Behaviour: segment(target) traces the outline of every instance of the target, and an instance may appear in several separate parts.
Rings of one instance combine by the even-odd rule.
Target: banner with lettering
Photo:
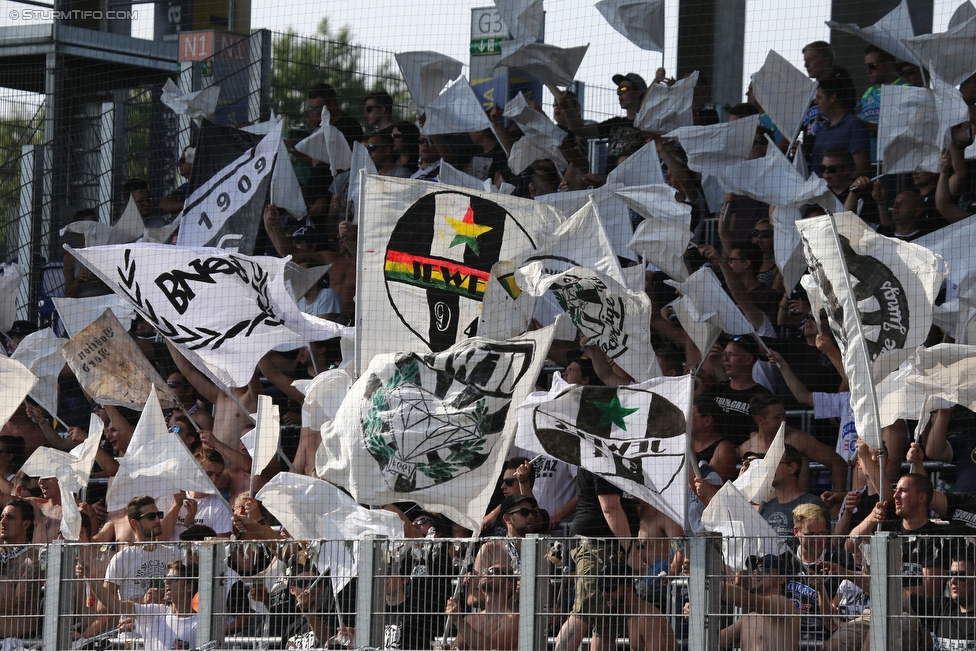
[[[339,336],[347,329],[335,323],[304,314],[289,294],[284,280],[287,259],[245,256],[218,249],[195,249],[155,244],[131,244],[68,250],[120,296],[126,299],[141,315],[182,352],[201,362],[212,379],[228,387],[244,386],[249,382],[259,359],[275,346],[325,340]]]
[[[459,341],[476,333],[482,301],[493,265],[504,260],[519,265],[548,241],[563,218],[553,208],[531,200],[422,182],[369,175],[364,180],[364,199],[358,241],[360,274],[357,289],[357,360],[361,373],[375,354],[400,350],[441,352]],[[510,284],[510,291],[517,296],[517,288]],[[511,276],[500,280],[505,283],[513,280]]]
[[[119,406],[141,411],[149,397],[152,386],[156,386],[161,406],[165,409],[177,408],[181,403],[168,387],[163,379],[142,352],[112,311],[107,308],[99,317],[64,344],[61,352],[84,391],[98,404]]]
[[[281,138],[279,129],[272,129],[259,143],[222,169],[187,198],[183,212],[177,243],[182,246],[196,247],[211,246],[248,255],[252,253],[265,201],[267,197],[273,169]]]

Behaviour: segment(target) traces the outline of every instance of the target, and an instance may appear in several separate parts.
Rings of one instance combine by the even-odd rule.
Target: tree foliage
[[[353,36],[348,27],[343,27],[336,33],[332,33],[328,18],[323,18],[318,27],[318,35],[314,37],[299,36],[292,31],[276,35],[272,45],[271,106],[276,115],[288,118],[292,123],[301,122],[308,90],[317,83],[329,83],[336,89],[341,108],[350,115],[361,120],[364,114],[365,96],[375,90],[387,90],[394,98],[396,119],[406,118],[406,106],[409,98],[398,68],[389,53],[363,47],[353,42]]]
[[[5,115],[0,122],[0,243],[6,242],[9,221],[20,200],[22,151],[23,146],[41,143],[43,135],[44,112],[42,107],[31,117],[16,113]]]

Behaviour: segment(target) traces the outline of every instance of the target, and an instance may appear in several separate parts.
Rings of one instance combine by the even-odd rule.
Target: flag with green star
[[[515,445],[539,453],[543,453],[599,475],[622,490],[651,504],[679,523],[684,523],[687,499],[686,433],[693,395],[693,384],[689,376],[674,378],[659,378],[635,385],[613,387],[566,384],[557,374],[548,394],[536,394],[519,407],[519,430]]]

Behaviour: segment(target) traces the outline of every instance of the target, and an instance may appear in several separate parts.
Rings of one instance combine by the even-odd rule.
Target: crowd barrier
[[[598,594],[591,622],[617,637],[618,648],[626,648],[632,625],[654,623],[657,631],[673,630],[676,649],[718,650],[720,634],[748,612],[722,601],[725,581],[749,590],[762,581],[776,580],[763,564],[755,571],[747,559],[785,550],[784,560],[796,555],[783,546],[786,541],[705,534],[694,538],[618,540],[606,545],[591,539],[526,536],[517,555],[508,553],[512,539],[484,539],[495,546],[474,565],[475,547],[465,539],[367,539],[359,541],[271,542],[218,540],[199,543],[170,543],[176,556],[196,562],[196,647],[227,649],[278,649],[297,642],[309,621],[288,597],[297,598],[331,636],[314,644],[331,648],[443,648],[453,643],[458,630],[444,625],[448,598],[457,597],[465,618],[506,617],[517,629],[517,648],[522,651],[552,649],[567,623],[580,589]],[[949,557],[963,549],[973,554],[974,539],[940,535],[932,540],[947,563],[932,576],[909,576],[903,573],[902,546],[918,544],[916,539],[881,533],[864,539],[845,570],[843,547],[849,539],[818,536],[814,544],[826,551],[827,565],[784,565],[774,577],[786,577],[773,592],[787,596],[800,609],[773,615],[771,621],[795,620],[801,632],[799,649],[821,649],[839,627],[861,618],[844,632],[869,637],[871,649],[933,649],[922,619],[903,612],[903,587],[949,596]],[[91,582],[102,580],[114,547],[57,542],[34,551],[42,568],[33,587],[42,609],[34,635],[5,644],[5,648],[77,649],[86,648],[143,649],[142,643],[117,612],[99,613],[93,609]],[[593,584],[577,582],[576,563],[589,554],[606,562],[593,570]],[[824,603],[844,581],[864,587],[858,598],[848,584],[833,608]],[[340,624],[355,631],[351,647],[334,637]],[[149,585],[161,596],[171,589],[171,582],[154,579]],[[589,645],[587,633],[578,638],[584,649]],[[136,575],[118,580],[147,580]],[[492,613],[477,613],[486,604]],[[6,546],[3,559],[15,550]],[[271,569],[256,573],[267,562]]]

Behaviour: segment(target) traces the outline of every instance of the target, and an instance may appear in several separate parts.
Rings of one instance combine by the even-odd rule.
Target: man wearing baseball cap
[[[644,144],[642,132],[634,126],[634,120],[642,104],[648,85],[638,73],[615,74],[612,79],[617,87],[617,96],[620,107],[626,111],[626,117],[616,117],[597,124],[585,125],[580,115],[578,104],[564,99],[558,102],[569,129],[577,138],[593,138],[608,139],[608,147],[606,172],[612,171],[617,165],[620,157],[634,152]],[[583,178],[592,185],[602,185],[605,181],[605,175],[588,174]]]

